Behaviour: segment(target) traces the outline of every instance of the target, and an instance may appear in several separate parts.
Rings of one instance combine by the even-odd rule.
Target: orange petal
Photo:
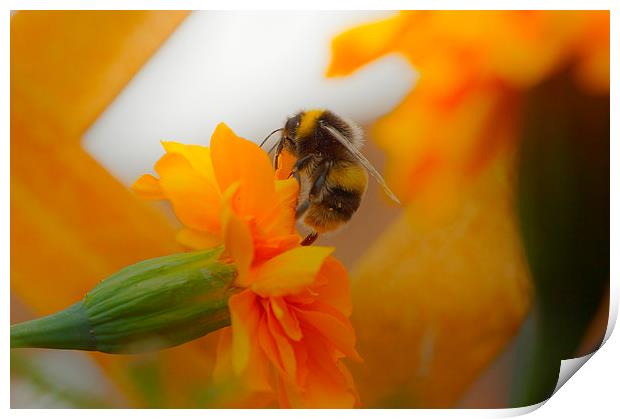
[[[158,179],[151,175],[145,174],[140,177],[131,187],[132,190],[138,194],[141,198],[158,200],[166,198],[161,189]]]
[[[338,370],[340,377],[334,380],[334,376],[317,365],[310,361],[309,366],[310,371],[307,381],[306,390],[303,395],[303,406],[291,406],[295,407],[320,408],[353,408],[357,400],[355,393],[349,387],[348,379]],[[338,369],[338,363],[331,368]]]
[[[267,322],[267,318],[266,314],[261,317],[259,322],[257,338],[257,342],[260,347],[265,355],[273,365],[277,368],[280,373],[284,373],[282,366],[282,362],[280,358],[279,352],[273,336],[270,331]]]
[[[307,381],[307,377],[309,373],[308,367],[307,365],[308,353],[304,345],[303,341],[298,342],[293,342],[293,347],[295,351],[295,356],[297,360],[298,367],[297,368],[297,378],[296,383],[298,387],[303,388]]]
[[[332,257],[327,257],[318,274],[316,283],[311,287],[318,295],[318,300],[331,305],[341,312],[346,316],[350,316],[352,308],[349,279],[346,268],[336,259]]]
[[[358,408],[362,407],[361,402],[358,391],[357,391],[353,377],[351,373],[347,367],[343,362],[338,362],[338,368],[342,375],[346,383],[347,391],[355,398],[354,404],[354,408]]]
[[[275,184],[276,190],[276,201],[278,204],[282,204],[286,207],[291,207],[295,208],[297,201],[297,196],[299,192],[299,183],[293,178],[289,179],[281,180],[276,180]]]
[[[289,409],[292,407],[287,394],[286,389],[286,384],[285,384],[283,376],[279,375],[278,378],[278,399],[279,407],[282,409]]]
[[[325,304],[315,302],[310,310],[302,309],[297,307],[294,309],[301,323],[313,328],[322,335],[337,349],[351,359],[356,361],[361,362],[361,358],[355,349],[355,332],[350,322],[346,317],[336,310]]]
[[[250,284],[249,270],[254,258],[254,247],[252,235],[249,226],[236,214],[231,209],[229,196],[239,192],[236,183],[228,189],[225,195],[225,203],[222,208],[222,230],[225,247],[230,254],[234,261],[237,269],[238,275],[236,282],[239,286],[246,287]]]
[[[295,341],[299,341],[301,339],[302,335],[298,320],[295,314],[289,308],[285,300],[281,297],[272,297],[270,300],[271,308],[276,318],[280,324],[283,330],[289,338]]]
[[[301,388],[287,383],[286,389],[287,399],[293,408],[352,408],[356,401],[355,392],[351,390],[349,378],[340,368],[340,364],[329,345],[325,343],[324,338],[312,330],[305,329],[303,342],[307,355],[304,363],[307,368],[307,375]]]
[[[197,145],[190,145],[169,141],[161,141],[162,145],[166,152],[180,154],[189,162],[193,169],[214,183],[216,182],[213,166],[211,159],[211,153],[209,147]]]
[[[334,249],[331,247],[308,246],[295,248],[272,258],[254,269],[254,281],[252,285],[252,290],[262,296],[268,296],[275,297],[289,294],[293,294],[300,291],[305,287],[313,283],[325,259]]]
[[[268,236],[281,235],[286,235],[294,233],[296,220],[294,215],[298,200],[299,190],[299,183],[294,179],[289,179],[275,182],[275,197],[270,209],[262,214],[260,218],[257,220],[264,235]]]
[[[211,248],[219,245],[222,243],[222,239],[218,236],[202,232],[188,228],[184,228],[177,233],[176,238],[178,243],[188,248],[198,250]]]
[[[215,174],[221,190],[227,190],[234,182],[239,182],[240,187],[238,198],[233,204],[234,211],[241,215],[255,216],[259,220],[262,214],[269,211],[273,202],[275,191],[273,170],[267,153],[254,143],[236,136],[230,128],[221,122],[216,128],[211,139],[211,153]]]
[[[239,375],[245,370],[248,365],[252,348],[257,331],[261,310],[256,299],[256,295],[248,289],[238,294],[233,295],[229,300],[229,307],[231,315],[232,335],[232,359],[233,371]]]
[[[253,345],[250,354],[248,365],[244,372],[241,380],[246,388],[253,392],[274,392],[269,381],[268,360],[257,345]],[[233,338],[232,327],[226,327],[219,332],[219,338],[216,353],[216,361],[213,373],[213,377],[214,381],[225,382],[230,380],[233,372],[232,367],[232,340]]]
[[[290,380],[295,380],[297,375],[297,363],[294,350],[290,342],[285,335],[285,333],[276,319],[268,302],[263,302],[267,319],[267,325],[270,333],[275,343],[278,352],[282,370]]]
[[[296,234],[290,234],[290,235],[271,237],[264,239],[260,237],[255,240],[255,257],[256,261],[270,259],[277,255],[282,253],[299,245],[301,238]]]
[[[288,179],[290,176],[294,165],[296,161],[296,159],[291,153],[286,150],[282,150],[277,158],[275,175],[276,179],[283,180]]]
[[[185,158],[178,154],[166,154],[156,163],[155,168],[160,177],[159,184],[166,197],[171,201],[176,215],[183,224],[198,231],[204,231],[218,234],[220,226],[219,216],[221,199],[219,192],[211,182],[194,169]]]
[[[270,377],[271,367],[268,360],[258,345],[254,344],[252,348],[247,370],[245,374],[246,385],[247,385],[249,389],[255,392],[267,392],[272,393],[273,389],[270,382]]]
[[[216,360],[213,372],[213,376],[214,380],[225,380],[232,372],[232,360],[231,356],[232,352],[232,327],[226,327],[217,332],[219,336],[216,352]]]

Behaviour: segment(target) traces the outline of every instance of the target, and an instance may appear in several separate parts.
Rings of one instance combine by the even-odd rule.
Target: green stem
[[[85,350],[97,350],[96,341],[91,329],[87,315],[82,302],[78,302],[66,309],[45,317],[21,323],[11,326],[11,348],[22,348],[26,347],[35,348],[70,349]]]

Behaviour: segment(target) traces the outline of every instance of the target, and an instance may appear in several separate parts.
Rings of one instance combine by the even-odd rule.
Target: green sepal
[[[62,311],[46,317],[11,326],[11,347],[32,347],[62,349],[92,350],[110,353],[137,353],[169,348],[192,340],[229,325],[228,299],[236,289],[232,286],[236,273],[234,266],[219,261],[222,247],[209,250],[171,255],[144,261],[125,268],[103,281],[87,294],[83,300]]]

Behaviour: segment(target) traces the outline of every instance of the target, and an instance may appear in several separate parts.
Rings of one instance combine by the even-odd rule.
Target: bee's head
[[[288,118],[284,126],[283,133],[283,139],[287,142],[294,142],[297,136],[297,132],[301,122],[302,117],[304,113],[300,112],[293,116]]]
[[[312,110],[302,111],[287,119],[284,128],[283,135],[284,139],[295,143],[300,139],[307,137],[312,136],[317,128],[317,125],[320,118],[324,113],[324,110],[318,109]]]

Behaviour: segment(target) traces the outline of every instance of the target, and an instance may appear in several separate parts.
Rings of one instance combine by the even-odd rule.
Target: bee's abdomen
[[[361,195],[365,192],[368,180],[368,175],[362,166],[356,163],[345,161],[337,161],[329,170],[326,181],[327,187],[330,190],[341,190],[347,192],[347,191]]]
[[[304,219],[305,223],[316,231],[322,233],[336,229],[349,220],[359,207],[361,202],[362,194],[349,191],[345,189],[333,188],[327,193],[323,194],[321,201],[312,204],[309,209]]]
[[[330,192],[323,197],[322,204],[326,206],[329,212],[334,212],[338,218],[339,217],[345,221],[348,221],[355,212],[359,208],[362,196],[360,193],[338,188],[330,189]]]
[[[366,171],[358,164],[348,161],[338,161],[333,163],[327,174],[323,188],[319,195],[319,199],[311,204],[304,218],[305,223],[317,232],[322,233],[334,230],[349,221],[359,207],[366,188],[368,179]]]

